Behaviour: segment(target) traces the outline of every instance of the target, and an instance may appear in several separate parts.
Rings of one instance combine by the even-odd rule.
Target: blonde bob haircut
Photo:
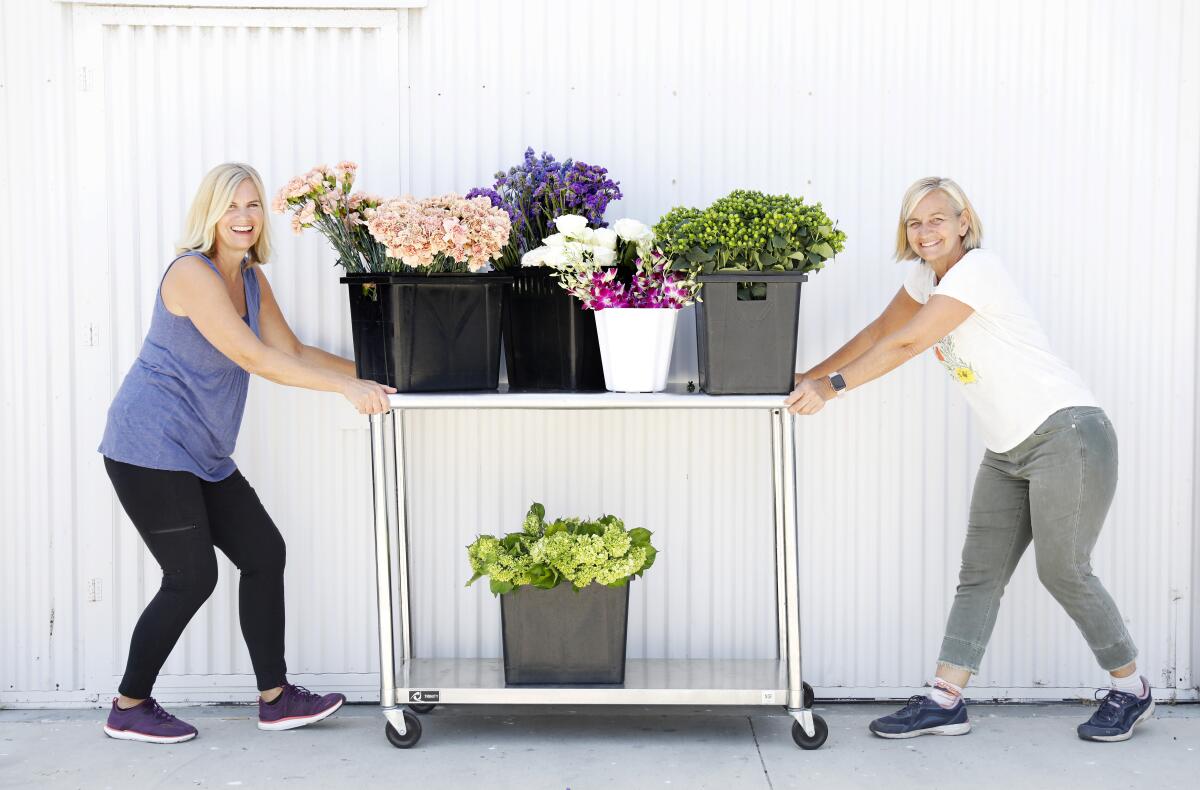
[[[960,186],[953,179],[938,177],[927,177],[916,181],[906,192],[902,201],[896,240],[895,258],[899,261],[920,259],[918,255],[909,244],[907,234],[907,223],[920,201],[933,192],[940,191],[946,195],[957,216],[967,213],[968,229],[962,240],[964,253],[977,248],[981,245],[983,234],[983,226],[978,214]]]
[[[192,251],[197,251],[211,257],[216,243],[216,227],[232,202],[235,193],[244,180],[251,180],[258,193],[264,216],[258,239],[250,250],[247,265],[269,261],[271,250],[270,227],[266,214],[265,191],[261,177],[252,166],[241,163],[224,163],[213,168],[204,177],[196,193],[186,218],[183,234],[177,243],[176,254]]]

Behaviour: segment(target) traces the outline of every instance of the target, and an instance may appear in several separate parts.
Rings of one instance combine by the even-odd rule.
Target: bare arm
[[[806,379],[815,379],[827,376],[834,372],[842,371],[865,353],[882,338],[897,330],[916,315],[921,305],[908,294],[902,286],[881,314],[832,355],[803,373],[798,373],[796,377],[797,385]]]
[[[373,382],[359,380],[350,375],[314,365],[259,340],[237,313],[220,277],[200,261],[193,258],[185,258],[174,265],[164,280],[162,288],[163,299],[173,313],[180,314],[190,319],[202,336],[230,360],[248,372],[281,384],[342,394],[363,413],[380,413],[388,409],[386,394],[392,389]]]
[[[974,312],[973,308],[948,296],[937,295],[932,297],[909,321],[872,344],[864,353],[840,370],[849,391],[884,375],[924,351],[953,330]],[[794,390],[785,403],[793,413],[815,414],[834,394],[827,377],[805,380]]]
[[[352,361],[327,352],[321,349],[303,344],[295,335],[284,317],[267,279],[259,266],[256,270],[261,289],[260,330],[263,341],[269,346],[297,358],[314,367],[354,378],[357,377],[355,365]]]

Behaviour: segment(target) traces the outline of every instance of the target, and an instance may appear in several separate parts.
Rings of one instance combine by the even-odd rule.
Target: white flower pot
[[[678,310],[669,308],[609,308],[596,311],[595,315],[606,388],[616,392],[656,392],[665,389],[673,347]]]

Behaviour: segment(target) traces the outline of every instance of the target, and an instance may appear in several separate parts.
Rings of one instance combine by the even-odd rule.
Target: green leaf
[[[464,586],[469,587],[477,580],[485,575],[485,574],[481,572],[479,573],[475,573],[471,578]]]
[[[685,255],[686,259],[692,263],[704,263],[713,259],[713,253],[700,247],[691,247]]]
[[[812,251],[820,256],[824,259],[828,259],[833,257],[835,253],[832,247],[827,243],[822,242],[812,247]]]
[[[493,594],[498,595],[512,592],[515,588],[511,583],[493,580],[490,581],[490,589]]]
[[[540,503],[534,502],[529,509],[528,515],[535,515],[540,519],[544,519],[545,515],[545,507]]]
[[[639,527],[629,530],[631,541],[634,546],[650,546],[651,537],[652,533],[647,529]]]
[[[807,257],[807,253],[801,250],[797,250],[797,251],[790,253],[787,257],[794,260],[801,261],[805,260]]]
[[[530,571],[531,583],[533,586],[544,589],[552,589],[557,583],[556,575],[552,569],[543,563],[534,564]]]
[[[564,522],[557,520],[546,526],[545,531],[546,536],[560,532],[564,532],[567,531],[567,527]]]
[[[605,586],[616,588],[627,586],[629,581],[629,577],[625,577],[617,581],[608,584]]]
[[[653,565],[658,552],[653,546],[646,546],[646,561],[638,575],[642,573]]]

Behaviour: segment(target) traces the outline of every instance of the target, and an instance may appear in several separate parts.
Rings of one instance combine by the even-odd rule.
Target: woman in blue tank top
[[[154,681],[189,620],[213,591],[218,576],[214,549],[221,549],[240,570],[239,616],[259,688],[259,729],[289,729],[316,722],[334,713],[346,699],[340,694],[317,695],[287,682],[284,655],[284,540],[231,458],[243,414],[250,373],[287,385],[340,393],[364,415],[385,412],[390,387],[356,378],[354,362],[302,344],[291,331],[259,266],[270,258],[270,235],[264,208],[265,189],[257,172],[246,164],[227,163],[214,168],[204,178],[192,204],[178,252],[161,281],[146,341],[111,405],[100,451],[119,500],[163,571],[162,585],[134,627],[126,670],[104,729],[111,738],[173,744],[195,737],[197,729],[164,711],[150,695]]]

